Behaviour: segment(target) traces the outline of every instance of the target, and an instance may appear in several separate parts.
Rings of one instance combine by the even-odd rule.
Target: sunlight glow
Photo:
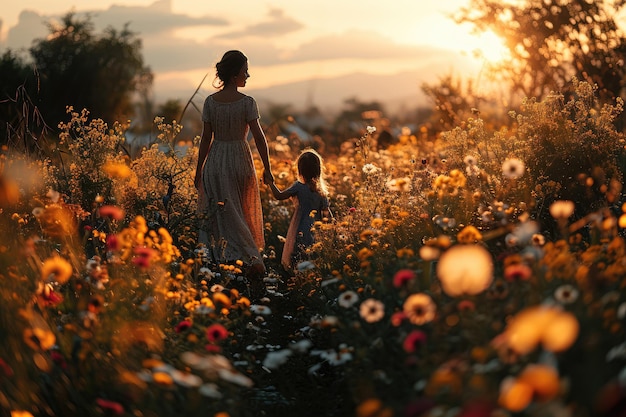
[[[501,61],[506,58],[508,54],[508,50],[503,39],[490,30],[489,30],[477,35],[473,35],[476,47],[472,50],[472,54],[477,57],[485,60],[490,63],[495,63]]]

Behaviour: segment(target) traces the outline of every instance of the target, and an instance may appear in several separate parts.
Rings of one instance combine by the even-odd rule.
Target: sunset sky
[[[257,88],[316,78],[326,78],[358,72],[372,74],[393,74],[418,68],[428,61],[439,59],[444,63],[443,74],[455,66],[455,56],[467,60],[479,48],[487,57],[499,48],[492,38],[481,39],[469,34],[469,27],[456,25],[448,15],[467,4],[469,0],[319,0],[315,1],[285,0],[252,1],[247,0],[212,1],[180,0],[22,0],[4,2],[0,16],[2,21],[0,47],[14,49],[27,48],[33,39],[47,35],[46,23],[72,10],[78,13],[90,12],[97,31],[109,25],[119,29],[126,23],[142,39],[145,63],[156,73],[155,89],[164,91],[182,86],[193,88],[207,72],[215,73],[212,68],[223,52],[229,49],[242,49],[250,59],[251,83]],[[461,72],[474,71],[479,65],[471,69],[466,67],[455,69]]]

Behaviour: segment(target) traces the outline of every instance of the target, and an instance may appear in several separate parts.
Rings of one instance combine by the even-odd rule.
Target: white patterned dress
[[[222,103],[210,96],[205,99],[202,120],[211,124],[214,137],[204,164],[198,204],[199,216],[199,242],[206,245],[211,260],[217,263],[229,263],[241,260],[247,265],[263,262],[260,253],[264,246],[263,220],[258,181],[251,150],[247,138],[249,130],[248,122],[260,118],[256,101],[248,95],[234,102]]]

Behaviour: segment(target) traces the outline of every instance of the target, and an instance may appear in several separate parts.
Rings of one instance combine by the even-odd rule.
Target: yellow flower
[[[474,243],[482,241],[482,235],[473,225],[467,226],[461,231],[457,234],[457,239],[459,243]]]
[[[105,173],[111,177],[116,178],[128,178],[131,174],[132,171],[130,169],[126,164],[113,162],[107,162],[102,168]]]
[[[68,281],[72,274],[73,270],[72,266],[68,261],[61,257],[57,255],[49,258],[45,260],[42,266],[41,271],[41,276],[44,281],[53,281],[62,284]]]

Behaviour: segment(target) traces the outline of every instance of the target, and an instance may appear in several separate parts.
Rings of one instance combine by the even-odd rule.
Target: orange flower
[[[42,280],[51,282],[52,281],[62,284],[68,281],[72,274],[73,268],[69,262],[60,256],[56,255],[45,260],[41,269]]]

